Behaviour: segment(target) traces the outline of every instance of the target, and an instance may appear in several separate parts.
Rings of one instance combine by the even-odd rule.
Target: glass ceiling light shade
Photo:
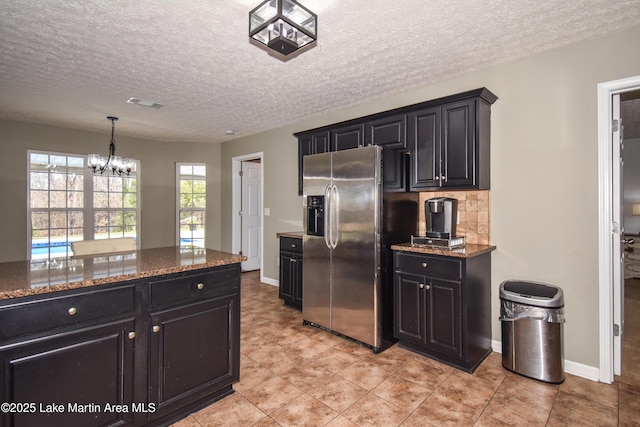
[[[129,175],[135,168],[135,162],[129,159],[119,157],[115,155],[114,124],[118,119],[117,117],[109,116],[106,118],[112,122],[111,138],[109,146],[109,153],[107,157],[96,154],[89,154],[87,160],[88,167],[93,170],[94,175],[95,173],[103,174],[107,171],[111,171],[113,175],[117,175],[120,176],[124,174]]]
[[[249,37],[279,54],[286,56],[304,47],[309,45],[317,40],[317,16],[294,0],[266,0],[249,13]]]

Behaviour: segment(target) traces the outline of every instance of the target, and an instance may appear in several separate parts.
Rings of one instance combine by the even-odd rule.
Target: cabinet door
[[[303,259],[301,254],[295,254],[294,257],[295,262],[292,264],[293,270],[292,275],[293,279],[294,297],[294,305],[301,309],[302,307],[302,302],[303,298],[302,291],[303,264]]]
[[[405,273],[397,272],[394,277],[394,309],[395,313],[394,320],[394,336],[402,341],[409,341],[424,345],[426,341],[425,320],[425,297],[424,286],[426,278],[423,276]]]
[[[0,426],[109,426],[130,425],[132,417],[132,412],[107,411],[105,405],[123,405],[131,411],[133,376],[134,337],[130,338],[129,333],[134,331],[134,320],[130,319],[108,323],[64,333],[54,334],[48,337],[0,347],[0,382],[5,385],[0,392],[0,402],[34,403],[38,406],[33,413],[24,412],[1,415]],[[61,412],[47,412],[55,408],[62,408]]]
[[[475,142],[475,99],[471,99],[444,105],[442,109],[443,120],[442,141],[442,187],[452,187],[471,186],[476,185],[475,174],[475,160],[477,156]]]
[[[441,131],[441,111],[440,107],[435,107],[422,110],[408,114],[408,140],[410,144],[411,154],[410,177],[410,190],[429,189],[440,187],[441,171],[441,165],[440,161],[441,155],[440,139]]]
[[[361,124],[335,129],[331,131],[332,151],[338,151],[348,149],[356,148],[364,146],[364,125]]]
[[[313,134],[309,134],[299,138],[298,145],[298,167],[299,195],[303,195],[303,158],[305,155],[329,152],[331,148],[330,144],[329,131]]]
[[[462,347],[462,316],[461,283],[430,278],[426,290],[427,298],[426,319],[426,346],[447,355],[460,358],[463,356]]]
[[[285,252],[280,252],[280,271],[279,296],[284,302],[287,305],[300,309],[302,308],[302,257],[300,254]]]
[[[232,349],[239,349],[239,307],[237,296],[199,302],[151,315],[150,362],[150,402],[155,404],[157,411],[154,416],[161,416],[227,385],[239,380],[239,352]]]
[[[407,190],[407,153],[403,151],[383,149],[382,153],[383,167],[383,187],[384,191],[399,192]]]
[[[403,149],[407,148],[406,133],[406,114],[394,116],[367,122],[365,140],[366,145],[380,145],[388,149]]]
[[[282,252],[280,254],[280,269],[279,292],[279,297],[285,301],[294,299],[294,290],[295,278],[292,264],[296,262],[294,253]]]

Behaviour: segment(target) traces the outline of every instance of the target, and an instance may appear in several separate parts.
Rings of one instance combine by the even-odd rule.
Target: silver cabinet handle
[[[420,283],[419,286],[420,289],[422,289],[426,286],[424,284]]]
[[[298,261],[296,259],[292,259],[291,257],[290,261],[291,263],[295,263]]]
[[[128,338],[131,340],[135,338],[136,334],[135,332],[129,332],[128,334]]]
[[[294,248],[298,245],[295,244],[291,244],[291,247]]]
[[[202,283],[198,283],[196,286],[198,290],[202,290],[204,288],[204,284]]]
[[[425,262],[424,262],[420,265],[424,268],[428,267],[427,266],[427,263]]]
[[[426,284],[428,285],[425,285],[425,289],[428,290],[430,289],[430,285]]]
[[[70,316],[74,316],[77,312],[77,311],[76,307],[70,307],[67,312]]]
[[[158,333],[160,330],[160,326],[156,325],[154,325],[152,329],[152,330],[154,333]]]

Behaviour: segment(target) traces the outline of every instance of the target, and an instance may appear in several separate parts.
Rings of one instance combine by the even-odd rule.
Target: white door
[[[261,163],[254,161],[242,161],[241,164],[241,217],[241,250],[243,255],[247,257],[247,261],[242,263],[242,271],[248,271],[260,269],[261,253],[261,214],[262,210],[261,203]]]
[[[623,220],[623,196],[622,192],[623,186],[623,163],[622,159],[623,149],[623,128],[620,116],[620,94],[612,94],[612,132],[611,136],[613,168],[614,177],[612,184],[612,218],[614,226],[611,235],[612,239],[613,271],[613,289],[614,339],[614,375],[621,375],[623,339],[624,329],[624,248],[623,239],[624,235]]]

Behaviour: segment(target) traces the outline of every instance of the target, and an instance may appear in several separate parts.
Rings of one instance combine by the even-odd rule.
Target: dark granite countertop
[[[145,249],[129,252],[26,261],[0,263],[0,300],[8,299],[46,293],[143,278],[238,263],[247,260],[244,256],[208,249],[194,249],[183,247],[166,247],[162,248]]]
[[[294,238],[303,238],[303,231],[293,231],[289,232],[281,232],[277,233],[277,238],[285,237]]]
[[[417,246],[412,246],[410,242],[401,244],[392,245],[390,249],[394,250],[432,255],[438,255],[465,258],[469,258],[493,251],[497,248],[492,245],[466,244],[464,247],[452,249],[443,249],[431,247]]]

